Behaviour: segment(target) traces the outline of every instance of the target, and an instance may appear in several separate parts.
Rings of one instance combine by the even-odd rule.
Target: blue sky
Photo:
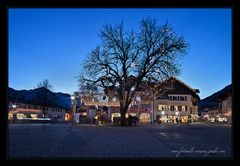
[[[103,25],[107,23],[118,23],[122,21],[127,29],[137,29],[139,26],[139,21],[144,17],[149,17],[157,19],[160,25],[168,21],[174,29],[176,33],[183,36],[190,45],[188,52],[182,60],[181,73],[178,78],[192,87],[200,90],[200,97],[204,98],[223,88],[232,82],[232,29],[231,8],[205,9],[198,8],[188,9],[183,8],[175,9],[143,9],[60,9],[37,9],[18,9],[11,8],[9,11],[9,87],[16,89],[32,89],[36,87],[39,82],[46,78],[50,80],[55,92],[62,92],[71,94],[78,89],[77,77],[81,70],[81,64],[88,53],[100,42],[98,34]]]

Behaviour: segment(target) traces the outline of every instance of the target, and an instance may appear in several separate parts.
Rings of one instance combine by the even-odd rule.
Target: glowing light
[[[165,113],[163,110],[161,114],[164,115]]]
[[[114,101],[112,102],[117,102],[115,101],[117,100],[115,96],[112,100]]]
[[[118,86],[120,85],[118,81],[115,86],[118,87],[120,87]]]
[[[174,113],[177,115],[180,113],[178,112]]]
[[[16,108],[16,105],[15,104],[11,107]]]
[[[135,89],[135,87],[133,87],[132,86],[131,91],[134,91]]]
[[[141,101],[141,97],[139,96],[137,96],[136,99],[137,101]]]
[[[71,100],[74,100],[76,98],[73,96],[71,96]]]

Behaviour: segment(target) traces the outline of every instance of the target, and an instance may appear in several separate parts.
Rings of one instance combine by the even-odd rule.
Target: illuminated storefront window
[[[164,105],[159,104],[158,107],[158,111],[162,111],[166,110],[166,106]]]
[[[27,115],[20,113],[17,114],[17,119],[22,119],[27,118]]]
[[[176,105],[174,105],[174,111],[178,111],[178,106]]]
[[[9,113],[8,115],[8,119],[13,119],[13,113]]]
[[[113,122],[113,118],[116,117],[120,117],[121,116],[120,113],[112,113],[111,119]]]
[[[140,122],[145,123],[151,122],[150,121],[150,114],[146,113],[141,113],[140,118]]]
[[[36,114],[31,114],[31,118],[36,119],[38,118],[38,115]]]

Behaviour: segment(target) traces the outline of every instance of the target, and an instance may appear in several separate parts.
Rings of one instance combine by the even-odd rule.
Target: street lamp
[[[75,119],[74,115],[76,110],[76,105],[75,96],[71,96],[71,113],[72,119],[71,117],[72,122],[72,126],[75,125]]]

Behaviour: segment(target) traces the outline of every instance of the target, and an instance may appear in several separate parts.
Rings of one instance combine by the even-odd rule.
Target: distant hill
[[[45,88],[39,88],[28,90],[16,90],[12,88],[9,87],[8,90],[8,97],[9,101],[16,102],[20,102],[28,104],[37,105],[41,105],[41,101],[38,100],[38,96],[43,93],[47,93],[48,95],[48,97],[51,101],[51,103],[47,105],[50,107],[55,107],[67,109],[70,109],[71,105],[71,101],[70,96],[69,94],[61,93],[62,92],[55,93]]]
[[[199,110],[203,110],[205,108],[209,108],[213,109],[218,107],[218,102],[215,101],[215,100],[224,95],[227,93],[233,92],[232,91],[232,84],[231,84],[227,86],[213,94],[203,99],[199,102]]]

